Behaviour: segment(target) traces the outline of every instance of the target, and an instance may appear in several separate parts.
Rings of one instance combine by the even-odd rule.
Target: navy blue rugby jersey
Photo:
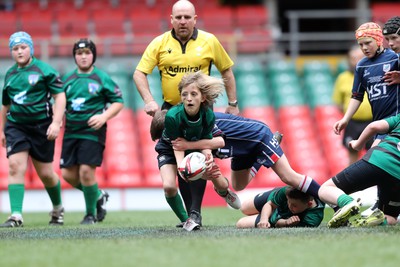
[[[273,138],[273,134],[268,126],[262,122],[255,120],[229,114],[217,112],[215,112],[215,126],[213,132],[213,136],[224,136],[225,140],[225,146],[217,150],[216,155],[218,158],[237,157],[248,156],[257,151],[259,143],[263,143],[269,147],[270,144],[265,144],[267,142],[277,142]]]
[[[400,84],[393,85],[389,85],[383,81],[384,74],[389,71],[397,71],[400,69],[399,64],[399,55],[389,49],[385,49],[380,55],[370,59],[366,57],[359,61],[356,67],[352,92],[353,93],[352,98],[362,101],[365,92],[367,92],[368,98],[372,108],[373,120],[378,120],[399,114],[400,96]]]

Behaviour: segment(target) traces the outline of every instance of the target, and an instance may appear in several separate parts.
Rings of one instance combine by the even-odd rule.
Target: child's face
[[[368,37],[364,38],[362,38],[358,39],[358,43],[361,49],[365,56],[369,58],[373,58],[375,55],[378,49],[378,46],[376,41],[375,40],[375,39]]]
[[[31,57],[30,55],[31,51],[29,45],[22,43],[23,44],[19,44],[12,47],[12,56],[14,60],[15,60],[19,67],[23,67],[27,65],[29,62]]]
[[[300,200],[291,198],[288,197],[287,200],[288,207],[291,212],[291,213],[296,214],[302,213],[304,211],[309,208],[309,207],[308,203],[305,203]]]
[[[393,34],[385,35],[385,38],[388,43],[388,44],[393,51],[397,53],[400,53],[400,35],[399,35],[396,33]]]
[[[181,101],[183,102],[186,113],[190,116],[194,116],[199,112],[201,104],[205,99],[198,88],[197,88],[195,84],[189,84],[189,85],[183,88],[181,92]]]
[[[82,48],[77,50],[76,51],[75,57],[78,68],[83,71],[87,71],[92,65],[93,59],[93,55],[90,49],[86,48]]]

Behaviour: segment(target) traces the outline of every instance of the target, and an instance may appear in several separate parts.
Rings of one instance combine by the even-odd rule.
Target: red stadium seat
[[[155,142],[152,146],[152,144],[142,145],[141,149],[142,155],[142,168],[143,170],[144,182],[146,186],[155,187],[160,187],[162,186],[162,182],[158,167],[158,163],[157,158],[158,154],[157,153],[154,149],[155,146]]]
[[[3,148],[1,149],[0,150],[0,190],[8,190],[8,171],[9,169],[8,164],[8,160],[6,156],[6,152],[4,148]]]
[[[224,7],[214,7],[207,8],[202,11],[198,11],[198,21],[200,25],[199,29],[200,28],[213,33],[217,35],[223,33],[232,34],[234,31],[234,15],[233,8],[224,6]]]
[[[37,40],[39,38],[48,39],[52,37],[53,13],[49,10],[45,10],[39,11],[32,12],[31,11],[27,12],[19,13],[19,20],[21,24],[21,30],[25,31],[32,36],[33,40]]]
[[[261,188],[273,188],[283,186],[285,186],[285,183],[283,183],[277,174],[270,168],[261,167],[257,174],[256,175],[247,187],[248,188],[254,187]]]
[[[131,29],[134,36],[137,34],[144,34],[144,33],[148,34],[153,35],[153,38],[158,35],[164,31],[163,23],[164,25],[164,18],[160,9],[141,9],[137,8],[128,13],[128,20],[131,24]],[[169,18],[166,14],[165,19]]]
[[[240,28],[245,29],[264,28],[268,21],[268,10],[262,5],[241,5],[236,8],[235,19],[236,26]]]
[[[388,3],[375,3],[371,4],[371,9],[372,21],[382,24],[386,22],[389,18],[396,16],[399,16],[400,12],[400,3],[392,3],[386,2]]]
[[[244,108],[242,111],[243,116],[249,118],[257,120],[263,122],[269,126],[272,132],[276,131],[277,129],[277,121],[275,115],[275,111],[273,107],[269,106],[264,106],[266,107],[254,107]]]
[[[141,186],[143,182],[142,176],[140,157],[140,151],[138,148],[139,145],[135,126],[135,117],[131,109],[123,109],[117,116],[108,122],[108,126],[106,144],[106,148],[104,152],[105,167],[106,173],[106,182],[108,187],[134,187]]]
[[[278,112],[279,112],[279,122],[286,121],[293,119],[294,117],[298,118],[299,117],[307,118],[311,118],[311,111],[309,106],[303,105],[301,106],[285,106],[280,108]]]
[[[248,30],[242,30],[237,46],[238,46],[238,52],[241,53],[260,53],[267,52],[270,48],[273,42],[272,43],[272,38],[269,30],[267,29],[252,29]]]
[[[18,27],[17,29],[18,22],[17,24],[17,13],[15,12],[0,11],[0,15],[2,22],[0,28],[0,36],[9,38],[10,35],[17,31]]]
[[[66,12],[61,11],[57,13],[56,19],[58,27],[58,33],[60,37],[70,37],[78,39],[84,37],[88,37],[90,33],[88,28],[89,16],[89,11],[85,9],[78,10],[70,10]]]
[[[320,137],[317,135],[315,123],[308,106],[293,106],[291,107],[281,107],[279,110],[279,120],[281,131],[284,135],[283,142],[285,145],[285,153],[294,170],[300,173],[308,175],[316,179],[317,178],[323,181],[329,178],[329,170],[326,164],[324,156],[321,149]]]
[[[338,135],[334,134],[333,130],[333,126],[335,122],[341,119],[343,115],[336,106],[319,106],[314,109],[315,119],[315,123],[318,130],[321,141],[324,154],[326,161],[326,163],[329,167],[329,175],[332,176],[336,174],[340,171],[347,167],[349,160],[347,149],[342,145],[342,135]]]
[[[102,10],[98,10],[92,14],[92,19],[94,23],[95,27],[95,32],[98,37],[104,37],[111,36],[115,38],[119,38],[124,37],[126,33],[125,28],[125,10],[121,9],[108,9],[110,8]]]

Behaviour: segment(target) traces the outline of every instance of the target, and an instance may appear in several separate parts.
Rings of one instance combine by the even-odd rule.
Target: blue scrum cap
[[[28,45],[30,48],[30,55],[33,56],[34,52],[33,42],[31,37],[28,33],[22,31],[16,32],[10,36],[9,41],[9,46],[10,52],[15,45],[23,44],[23,43]]]

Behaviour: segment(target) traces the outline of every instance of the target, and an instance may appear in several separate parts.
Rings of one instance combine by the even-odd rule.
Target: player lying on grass
[[[172,143],[174,150],[182,151],[190,149],[212,149],[215,157],[222,158],[232,158],[231,168],[232,172],[231,176],[232,186],[234,190],[243,190],[251,181],[259,169],[263,166],[267,168],[271,167],[283,182],[317,198],[320,185],[314,180],[306,175],[300,174],[293,170],[289,163],[280,146],[278,141],[267,125],[259,121],[230,114],[215,112],[216,119],[212,139],[203,139],[199,141],[190,141],[180,138],[175,139]],[[162,112],[158,112],[155,116],[157,116],[157,123],[152,124],[151,134],[154,141],[160,137],[163,127],[163,116]]]
[[[269,228],[274,227],[278,228],[287,227],[318,227],[323,220],[325,204],[317,198],[315,198],[290,186],[286,186],[284,187],[276,188],[256,195],[256,196],[246,200],[242,204],[241,211],[248,216],[239,219],[236,225],[239,228]]]
[[[183,77],[178,87],[181,97],[181,103],[168,110],[165,116],[165,129],[163,122],[162,133],[160,139],[155,148],[158,153],[158,163],[159,167],[166,199],[171,208],[180,220],[184,229],[189,231],[197,229],[201,226],[195,222],[193,218],[189,217],[193,212],[200,212],[191,209],[185,210],[180,196],[177,189],[176,180],[177,166],[183,159],[185,155],[196,150],[173,150],[171,142],[177,138],[181,138],[194,141],[204,139],[211,139],[215,120],[214,112],[209,108],[215,101],[224,88],[224,84],[222,80],[206,75],[201,72],[196,72],[187,74]],[[213,161],[213,157],[210,149],[199,149],[206,156],[207,170],[205,175],[211,179],[218,194],[226,199],[229,205],[236,209],[240,208],[240,200],[234,193],[229,190],[228,180],[221,176],[215,174],[219,169]]]
[[[366,127],[358,139],[350,142],[351,147],[356,150],[360,150],[370,138],[377,134],[388,134],[378,145],[372,148],[365,154],[363,158],[348,167],[334,177],[325,182],[321,187],[319,191],[320,200],[333,205],[337,205],[341,208],[334,215],[332,219],[328,222],[328,226],[333,228],[347,225],[350,218],[359,213],[360,205],[359,201],[354,200],[349,194],[377,185],[380,189],[378,192],[378,208],[368,217],[355,220],[352,224],[354,226],[364,226],[384,224],[388,224],[393,225],[397,223],[397,218],[400,213],[400,153],[399,149],[400,139],[400,113],[399,115],[372,122]]]

